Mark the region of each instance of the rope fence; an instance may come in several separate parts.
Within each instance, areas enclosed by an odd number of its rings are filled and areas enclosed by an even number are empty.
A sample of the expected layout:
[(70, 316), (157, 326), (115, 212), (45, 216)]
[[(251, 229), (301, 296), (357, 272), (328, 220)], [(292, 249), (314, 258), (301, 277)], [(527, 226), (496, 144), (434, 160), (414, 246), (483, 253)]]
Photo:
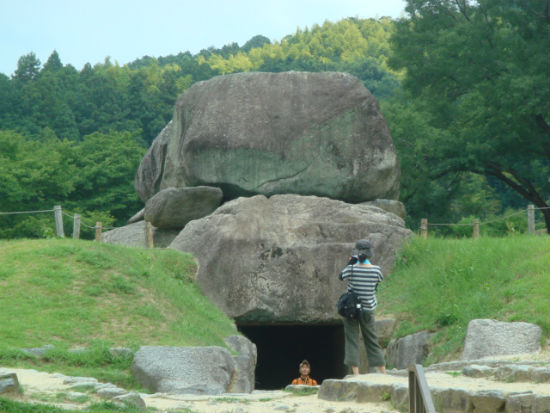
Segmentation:
[(16, 211), (4, 212), (0, 212), (0, 215), (16, 215), (27, 214), (54, 213), (56, 232), (57, 237), (65, 237), (63, 219), (63, 215), (73, 220), (73, 239), (79, 239), (81, 227), (87, 228), (95, 231), (95, 240), (102, 243), (102, 234), (104, 230), (110, 230), (118, 228), (116, 227), (103, 227), (102, 222), (98, 221), (94, 226), (86, 225), (82, 220), (81, 215), (76, 213), (72, 215), (62, 210), (62, 206), (56, 205), (53, 209), (47, 210)]
[[(73, 239), (79, 239), (81, 227), (87, 228), (95, 231), (95, 240), (102, 243), (102, 234), (104, 230), (110, 230), (117, 229), (117, 227), (103, 227), (102, 222), (98, 221), (94, 226), (83, 224), (81, 215), (76, 213), (72, 215), (62, 210), (61, 206), (57, 205), (53, 209), (45, 210), (0, 212), (0, 215), (14, 215), (27, 214), (54, 213), (56, 230), (56, 235), (60, 237), (65, 237), (63, 221), (63, 215), (73, 220)], [(505, 216), (494, 219), (481, 222), (477, 219), (473, 220), (472, 224), (464, 223), (430, 223), (426, 217), (422, 219), (420, 225), (420, 236), (424, 238), (428, 238), (428, 227), (472, 226), (473, 230), (473, 238), (478, 238), (480, 226), (506, 220), (510, 218), (527, 212), (528, 229), (528, 233), (535, 233), (535, 210), (548, 210), (550, 207), (536, 207), (532, 204), (529, 204), (526, 210), (522, 210)], [(151, 223), (146, 221), (145, 230), (146, 247), (153, 248), (153, 232)]]
[(505, 216), (481, 222), (477, 219), (473, 219), (473, 223), (429, 223), (427, 218), (422, 218), (420, 225), (420, 236), (427, 239), (428, 233), (428, 227), (446, 227), (465, 226), (473, 228), (473, 238), (479, 238), (479, 230), (480, 226), (502, 221), (508, 220), (509, 218), (527, 213), (528, 233), (535, 234), (535, 210), (548, 210), (550, 207), (535, 207), (533, 204), (529, 204), (527, 209), (512, 213)]
[(29, 211), (25, 211), (7, 212), (0, 212), (0, 215), (7, 215), (26, 214), (30, 214), (41, 213), (52, 212), (55, 210), (51, 209), (53, 210), (45, 210)]

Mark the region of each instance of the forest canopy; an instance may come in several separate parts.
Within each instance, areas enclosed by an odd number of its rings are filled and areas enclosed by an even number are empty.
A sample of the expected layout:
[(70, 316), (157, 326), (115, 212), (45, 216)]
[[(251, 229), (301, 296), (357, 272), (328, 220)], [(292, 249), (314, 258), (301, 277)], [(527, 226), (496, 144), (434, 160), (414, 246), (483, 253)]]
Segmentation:
[[(398, 20), (349, 18), (297, 30), (277, 42), (257, 34), (242, 46), (232, 42), (219, 49), (209, 48), (194, 55), (188, 52), (162, 57), (145, 56), (123, 66), (106, 58), (104, 62), (85, 65), (81, 70), (62, 63), (62, 57), (54, 50), (44, 64), (32, 52), (21, 57), (12, 76), (0, 75), (0, 211), (50, 209), (54, 204), (113, 225), (120, 226), (143, 206), (133, 191), (133, 178), (143, 154), (171, 117), (176, 98), (196, 82), (225, 74), (246, 71), (342, 71), (356, 75), (380, 102), (397, 149), (402, 172), (401, 197), (408, 211), (407, 224), (416, 229), (421, 217), (456, 222), (469, 216), (485, 218), (534, 202), (538, 206), (549, 205), (549, 76), (548, 1), (534, 0), (524, 1), (490, 0), (452, 2), (437, 0), (408, 0), (408, 16)], [(0, 216), (0, 237), (43, 236), (35, 222), (41, 217)]]

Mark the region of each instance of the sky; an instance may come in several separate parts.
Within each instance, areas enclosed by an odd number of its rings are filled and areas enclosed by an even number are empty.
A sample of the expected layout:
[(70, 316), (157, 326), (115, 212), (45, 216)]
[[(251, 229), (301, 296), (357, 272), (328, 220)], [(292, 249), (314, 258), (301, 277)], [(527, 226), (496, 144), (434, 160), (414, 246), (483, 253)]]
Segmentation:
[(63, 64), (70, 64), (80, 71), (86, 63), (96, 64), (104, 62), (106, 57), (110, 57), (111, 62), (123, 65), (144, 56), (158, 57), (172, 55), (188, 51), (195, 54), (212, 46), (216, 48), (235, 42), (241, 46), (255, 35), (262, 35), (273, 41), (280, 41), (284, 36), (295, 33), (297, 28), (304, 29), (325, 21), (336, 22), (346, 17), (375, 18), (386, 16), (397, 18), (405, 16), (406, 0), (166, 0), (0, 0), (0, 72), (10, 77), (15, 70), (20, 57), (33, 52), (44, 64), (53, 51), (57, 51)]

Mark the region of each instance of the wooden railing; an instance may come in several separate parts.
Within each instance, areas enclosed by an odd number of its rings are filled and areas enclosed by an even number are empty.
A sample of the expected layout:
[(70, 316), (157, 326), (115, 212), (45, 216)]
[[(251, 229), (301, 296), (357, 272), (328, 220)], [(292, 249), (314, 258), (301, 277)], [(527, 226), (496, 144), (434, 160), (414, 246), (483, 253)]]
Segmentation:
[(429, 388), (426, 381), (422, 365), (418, 364), (414, 364), (408, 367), (409, 375), (409, 413), (436, 413)]

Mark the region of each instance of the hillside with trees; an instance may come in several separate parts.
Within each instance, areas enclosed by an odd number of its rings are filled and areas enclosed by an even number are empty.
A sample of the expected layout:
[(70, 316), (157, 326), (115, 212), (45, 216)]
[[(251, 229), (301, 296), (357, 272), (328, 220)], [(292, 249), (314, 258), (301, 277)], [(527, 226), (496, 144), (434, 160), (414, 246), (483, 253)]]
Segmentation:
[[(133, 178), (138, 165), (150, 143), (171, 118), (175, 99), (196, 82), (220, 75), (246, 71), (345, 71), (357, 76), (379, 101), (396, 145), (403, 176), (401, 198), (407, 207), (409, 227), (416, 228), (422, 216), (435, 221), (457, 222), (470, 216), (487, 219), (533, 203), (539, 208), (548, 207), (550, 164), (548, 65), (548, 9), (546, 1), (510, 2), (502, 0), (451, 3), (429, 0), (410, 0), (407, 10), (411, 16), (397, 20), (349, 18), (297, 30), (280, 40), (271, 40), (259, 34), (241, 46), (233, 42), (219, 49), (210, 48), (193, 55), (187, 52), (161, 57), (145, 56), (122, 66), (107, 57), (103, 63), (87, 64), (80, 70), (65, 64), (55, 50), (43, 65), (32, 52), (21, 57), (12, 76), (0, 75), (0, 211), (41, 210), (59, 204), (71, 212), (79, 212), (91, 226), (97, 220), (118, 227), (143, 206), (133, 191)], [(0, 215), (0, 238), (41, 237), (48, 234), (52, 223), (39, 216)]]

